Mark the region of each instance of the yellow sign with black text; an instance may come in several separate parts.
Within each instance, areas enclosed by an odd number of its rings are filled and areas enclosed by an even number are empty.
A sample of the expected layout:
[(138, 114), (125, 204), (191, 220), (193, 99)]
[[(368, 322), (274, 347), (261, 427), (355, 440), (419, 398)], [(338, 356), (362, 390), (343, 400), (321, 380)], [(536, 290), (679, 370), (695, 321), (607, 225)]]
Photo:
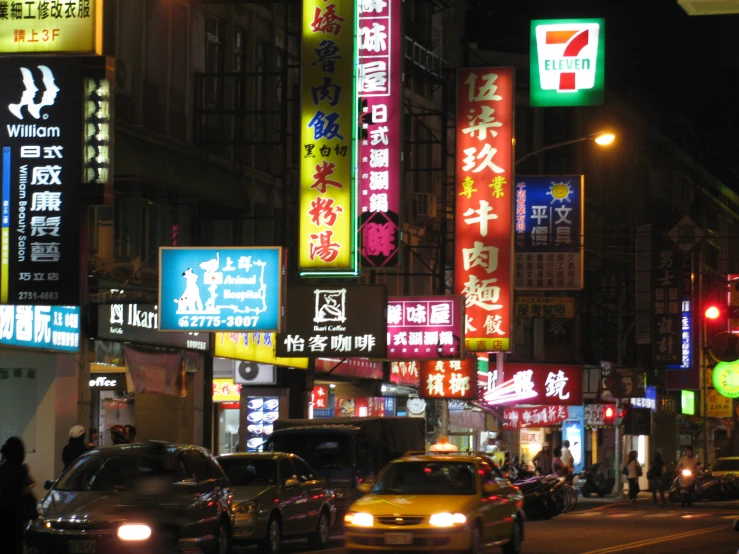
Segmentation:
[(10, 1), (0, 0), (0, 53), (79, 53), (102, 54), (103, 0), (36, 0)]
[(283, 358), (275, 356), (276, 333), (268, 333), (250, 332), (252, 333), (215, 333), (215, 356), (232, 359), (304, 369), (308, 368), (308, 358)]

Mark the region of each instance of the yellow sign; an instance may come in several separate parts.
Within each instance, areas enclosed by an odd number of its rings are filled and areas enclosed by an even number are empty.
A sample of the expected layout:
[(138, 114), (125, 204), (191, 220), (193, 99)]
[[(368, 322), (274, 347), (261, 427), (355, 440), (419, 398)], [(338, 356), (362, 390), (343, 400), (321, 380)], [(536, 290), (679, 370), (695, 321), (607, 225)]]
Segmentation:
[(308, 368), (308, 358), (279, 358), (275, 356), (276, 333), (255, 333), (215, 333), (215, 356), (219, 357), (256, 362), (281, 366), (286, 366), (304, 369)]
[(102, 53), (103, 0), (25, 0), (23, 1), (0, 1), (0, 53)]
[(494, 339), (492, 338), (473, 338), (469, 339), (465, 339), (465, 350), (468, 352), (507, 352), (511, 351), (510, 340), (509, 338)]
[(524, 296), (516, 296), (515, 301), (515, 317), (526, 318), (551, 319), (569, 319), (574, 318), (574, 298), (570, 297), (546, 297)]
[(725, 397), (719, 393), (716, 389), (711, 388), (707, 390), (706, 408), (706, 417), (719, 418), (732, 418), (732, 408), (733, 400)]
[(241, 394), (241, 384), (235, 384), (233, 379), (222, 379), (214, 378), (212, 386), (212, 398), (213, 402), (239, 402)]
[(354, 168), (357, 97), (355, 91), (355, 31), (356, 27), (354, 0), (303, 0), (303, 26), (301, 103), (300, 202), (299, 266), (304, 275), (332, 273), (337, 274), (356, 274), (358, 259), (356, 244), (356, 221)]

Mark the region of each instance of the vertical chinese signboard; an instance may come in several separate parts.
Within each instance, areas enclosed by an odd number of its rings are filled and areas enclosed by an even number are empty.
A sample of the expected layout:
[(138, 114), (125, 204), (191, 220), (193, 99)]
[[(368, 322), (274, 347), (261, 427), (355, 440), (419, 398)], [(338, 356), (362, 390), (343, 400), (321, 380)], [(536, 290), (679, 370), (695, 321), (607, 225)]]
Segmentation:
[(583, 285), (584, 187), (584, 175), (569, 176), (516, 176), (515, 199), (515, 280), (515, 289), (520, 290), (580, 290)]
[(357, 94), (360, 98), (360, 113), (361, 133), (359, 145), (358, 171), (362, 264), (371, 267), (392, 267), (398, 265), (400, 196), (401, 184), (401, 154), (403, 150), (401, 128), (403, 116), (402, 49), (402, 0), (389, 0), (377, 2), (358, 2), (359, 13)]
[(459, 70), (458, 75), (457, 131), (455, 287), (456, 293), (466, 296), (466, 316), (465, 349), (469, 351), (506, 351), (510, 349), (513, 295), (513, 235), (512, 222), (513, 114), (514, 74), (512, 68), (474, 68)]
[(65, 58), (17, 58), (3, 58), (0, 62), (0, 78), (3, 85), (0, 91), (0, 122), (3, 134), (1, 166), (2, 186), (2, 211), (0, 304), (17, 304), (79, 305), (80, 289), (80, 218), (79, 199), (81, 178), (83, 82), (81, 60)]
[(682, 330), (682, 303), (681, 292), (682, 282), (683, 254), (675, 248), (674, 244), (662, 235), (654, 238), (652, 274), (654, 295), (653, 316), (653, 361), (655, 365), (680, 367), (683, 363), (681, 338)]
[(355, 163), (354, 137), (356, 128), (355, 59), (355, 13), (353, 0), (303, 0), (303, 36), (301, 70), (300, 230), (299, 266), (303, 274), (356, 273), (358, 252), (355, 244), (356, 216), (353, 168)]
[(420, 398), (456, 399), (473, 400), (477, 398), (477, 357), (468, 357), (461, 360), (428, 361), (421, 362), (419, 374), (420, 383), (419, 394)]

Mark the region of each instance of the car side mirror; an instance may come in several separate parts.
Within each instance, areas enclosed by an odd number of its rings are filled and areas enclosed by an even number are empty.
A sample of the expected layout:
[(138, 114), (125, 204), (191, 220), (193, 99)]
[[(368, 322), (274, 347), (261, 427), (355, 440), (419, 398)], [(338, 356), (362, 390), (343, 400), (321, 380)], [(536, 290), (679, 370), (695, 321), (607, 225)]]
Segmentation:
[(51, 489), (54, 485), (56, 481), (54, 480), (46, 480), (44, 483), (44, 489), (47, 490), (51, 490)]
[(489, 495), (493, 494), (498, 491), (499, 487), (499, 486), (495, 484), (485, 483), (487, 484), (483, 484), (482, 490), (485, 495)]
[(365, 482), (366, 483), (361, 483), (357, 485), (357, 489), (360, 493), (364, 494), (368, 494), (371, 490), (373, 486), (373, 483)]
[(291, 478), (290, 478), (285, 481), (284, 486), (285, 489), (292, 488), (296, 487), (300, 485), (300, 483), (297, 479)]

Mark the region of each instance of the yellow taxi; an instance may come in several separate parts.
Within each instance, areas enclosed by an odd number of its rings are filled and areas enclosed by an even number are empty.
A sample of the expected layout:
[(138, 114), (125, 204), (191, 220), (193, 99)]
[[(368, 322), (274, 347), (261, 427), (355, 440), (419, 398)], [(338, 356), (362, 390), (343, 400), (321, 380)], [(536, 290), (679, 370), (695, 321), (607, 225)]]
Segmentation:
[(494, 547), (502, 547), (504, 554), (516, 554), (520, 552), (523, 538), (523, 497), (519, 490), (503, 477), (493, 461), (485, 455), (459, 453), (446, 441), (441, 441), (427, 453), (410, 453), (389, 463), (380, 473), (374, 483), (360, 485), (359, 490), (365, 494), (351, 505), (344, 519), (345, 545), (349, 553), (376, 552), (458, 552), (473, 553), (484, 552)]

